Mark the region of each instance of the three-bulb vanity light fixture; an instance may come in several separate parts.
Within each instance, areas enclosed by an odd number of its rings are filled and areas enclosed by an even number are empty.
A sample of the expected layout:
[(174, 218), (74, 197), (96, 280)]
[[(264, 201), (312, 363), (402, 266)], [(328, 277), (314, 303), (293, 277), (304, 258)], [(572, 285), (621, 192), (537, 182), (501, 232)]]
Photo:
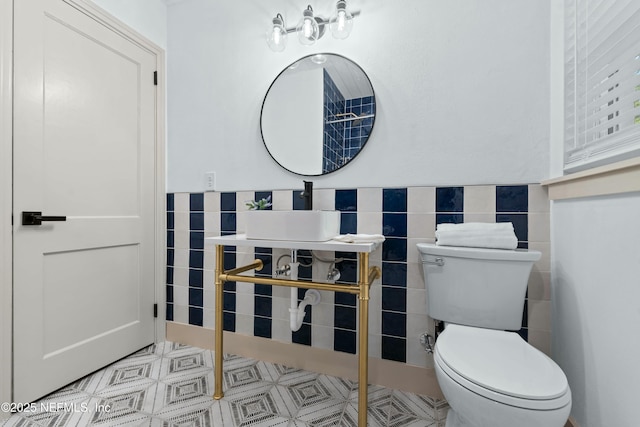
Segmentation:
[(280, 52), (284, 50), (287, 43), (287, 33), (296, 32), (300, 43), (304, 45), (312, 45), (324, 35), (327, 23), (334, 38), (340, 39), (344, 39), (348, 37), (353, 27), (353, 17), (358, 15), (358, 12), (350, 13), (346, 7), (346, 0), (338, 0), (333, 15), (327, 20), (319, 16), (315, 16), (311, 4), (303, 11), (303, 15), (296, 27), (288, 28), (285, 25), (284, 19), (280, 13), (272, 20), (272, 25), (267, 32), (267, 43), (271, 49), (276, 52)]

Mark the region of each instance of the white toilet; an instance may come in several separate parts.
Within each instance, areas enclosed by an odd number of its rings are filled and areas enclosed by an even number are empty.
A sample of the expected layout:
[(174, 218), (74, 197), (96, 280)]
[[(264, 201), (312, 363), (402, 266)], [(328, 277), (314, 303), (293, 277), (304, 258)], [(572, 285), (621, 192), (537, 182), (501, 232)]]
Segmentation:
[(486, 249), (418, 244), (425, 275), (429, 317), (445, 322), (445, 328), (436, 341), (434, 357), (436, 375), (442, 391), (450, 406), (445, 427), (563, 427), (569, 415), (571, 406), (571, 394), (566, 377), (555, 362), (522, 339), (518, 333), (508, 331), (519, 330), (529, 275), (534, 262), (541, 258), (540, 251)]

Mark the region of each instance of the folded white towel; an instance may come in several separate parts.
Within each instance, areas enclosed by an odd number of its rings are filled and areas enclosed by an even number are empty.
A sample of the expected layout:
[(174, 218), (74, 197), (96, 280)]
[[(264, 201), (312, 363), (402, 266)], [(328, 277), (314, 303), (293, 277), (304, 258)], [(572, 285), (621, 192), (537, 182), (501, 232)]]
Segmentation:
[(518, 241), (514, 232), (512, 223), (499, 223), (495, 224), (475, 223), (468, 223), (466, 224), (439, 224), (436, 231), (436, 245), (504, 249), (517, 249)]
[(462, 223), (458, 224), (450, 223), (442, 223), (437, 225), (437, 231), (447, 231), (451, 230), (464, 231), (476, 231), (499, 232), (513, 232), (514, 228), (512, 222), (490, 223), (468, 222), (470, 223)]
[(437, 237), (436, 245), (449, 246), (474, 247), (484, 248), (505, 249), (516, 249), (518, 244), (517, 238), (514, 236), (489, 236), (485, 235), (481, 236), (470, 236), (452, 232), (443, 232), (446, 233)]
[(385, 237), (379, 234), (347, 234), (345, 235), (340, 235), (333, 238), (334, 240), (346, 243), (380, 243), (384, 241)]

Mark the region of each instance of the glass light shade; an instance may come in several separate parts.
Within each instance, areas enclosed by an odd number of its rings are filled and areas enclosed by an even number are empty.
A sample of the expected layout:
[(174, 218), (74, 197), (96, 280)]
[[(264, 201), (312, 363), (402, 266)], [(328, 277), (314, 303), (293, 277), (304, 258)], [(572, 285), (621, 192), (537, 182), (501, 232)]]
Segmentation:
[(327, 61), (327, 57), (324, 55), (320, 54), (316, 54), (316, 55), (311, 56), (310, 60), (316, 64), (322, 64), (326, 62)]
[(266, 35), (267, 39), (267, 43), (271, 50), (277, 52), (281, 52), (285, 49), (287, 42), (287, 32), (282, 17), (279, 13), (272, 21), (272, 27), (268, 30)]
[(314, 17), (313, 11), (310, 5), (304, 12), (303, 10), (303, 17), (296, 28), (296, 29), (300, 43), (304, 45), (313, 45), (318, 38), (319, 34), (319, 27), (317, 22)]
[(339, 0), (336, 6), (336, 10), (334, 14), (330, 19), (329, 24), (330, 29), (334, 38), (340, 39), (344, 39), (348, 37), (353, 27), (353, 17), (346, 9), (346, 0)]

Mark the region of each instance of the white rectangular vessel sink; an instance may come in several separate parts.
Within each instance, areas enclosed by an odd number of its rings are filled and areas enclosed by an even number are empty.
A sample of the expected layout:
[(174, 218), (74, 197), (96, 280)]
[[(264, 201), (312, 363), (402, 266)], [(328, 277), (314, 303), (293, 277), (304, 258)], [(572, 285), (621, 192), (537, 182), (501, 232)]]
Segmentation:
[(256, 210), (245, 212), (246, 239), (276, 240), (322, 242), (330, 240), (338, 235), (340, 231), (340, 211), (305, 210), (274, 211), (270, 210)]

